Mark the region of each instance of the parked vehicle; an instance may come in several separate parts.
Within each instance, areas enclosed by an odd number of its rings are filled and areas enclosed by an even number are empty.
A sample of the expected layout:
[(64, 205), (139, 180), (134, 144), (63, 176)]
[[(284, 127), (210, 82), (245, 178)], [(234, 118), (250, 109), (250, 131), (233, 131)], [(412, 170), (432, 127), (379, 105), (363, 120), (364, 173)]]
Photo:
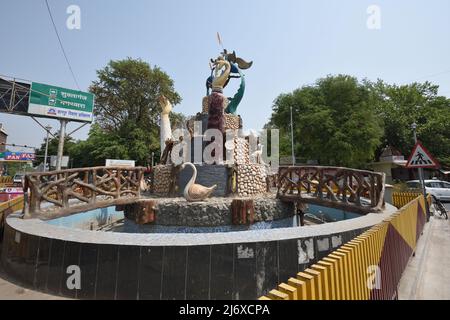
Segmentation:
[(435, 210), (439, 215), (439, 216), (444, 218), (444, 219), (448, 220), (448, 215), (447, 210), (443, 204), (439, 200), (435, 199), (435, 204), (434, 202)]
[[(425, 186), (426, 192), (430, 194), (436, 199), (440, 201), (450, 201), (450, 183), (445, 181), (437, 180), (425, 180)], [(412, 180), (414, 181), (409, 181), (406, 183), (409, 188), (417, 189), (421, 189), (420, 182), (419, 180)]]
[(16, 173), (13, 178), (13, 183), (14, 185), (22, 187), (23, 185), (25, 174), (23, 173)]

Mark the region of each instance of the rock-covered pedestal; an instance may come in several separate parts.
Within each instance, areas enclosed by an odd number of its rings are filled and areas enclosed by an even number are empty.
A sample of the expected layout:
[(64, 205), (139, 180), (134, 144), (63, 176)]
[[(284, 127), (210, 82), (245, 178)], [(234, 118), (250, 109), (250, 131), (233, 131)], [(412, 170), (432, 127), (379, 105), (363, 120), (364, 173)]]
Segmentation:
[[(225, 226), (233, 224), (233, 210), (232, 205), (233, 201), (240, 200), (245, 201), (252, 200), (254, 211), (252, 222), (271, 221), (286, 218), (293, 216), (295, 212), (292, 203), (281, 202), (273, 196), (260, 196), (249, 198), (213, 197), (201, 202), (188, 202), (183, 198), (179, 197), (175, 198), (154, 198), (140, 201), (138, 204), (127, 205), (125, 212), (127, 218), (136, 221), (145, 221), (150, 213), (153, 224), (169, 226), (210, 227), (217, 226)], [(151, 204), (151, 211), (146, 203)], [(145, 212), (141, 211), (146, 208)]]

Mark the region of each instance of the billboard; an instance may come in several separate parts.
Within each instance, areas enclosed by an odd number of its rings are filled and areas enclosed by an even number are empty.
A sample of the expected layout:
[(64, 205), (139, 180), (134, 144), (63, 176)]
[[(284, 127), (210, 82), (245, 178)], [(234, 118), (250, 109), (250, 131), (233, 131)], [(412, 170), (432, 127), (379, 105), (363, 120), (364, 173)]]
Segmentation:
[(35, 159), (35, 153), (19, 152), (13, 152), (8, 151), (0, 153), (0, 161), (15, 161), (13, 162), (21, 161), (25, 162), (34, 161)]
[(73, 121), (89, 122), (93, 122), (94, 95), (90, 93), (53, 86), (32, 82), (28, 110), (28, 114), (47, 117), (51, 117), (61, 119), (65, 119)]
[(135, 160), (130, 160), (112, 159), (106, 159), (105, 164), (105, 166), (110, 167), (135, 167)]
[(90, 93), (33, 82), (31, 84), (0, 78), (0, 112), (29, 116), (43, 117), (48, 118), (66, 119), (71, 121), (86, 122), (93, 122), (94, 95)]
[[(69, 156), (62, 156), (61, 161), (61, 167), (67, 168), (69, 163)], [(57, 161), (57, 157), (56, 155), (52, 155), (50, 158), (50, 166), (55, 167), (56, 167)]]

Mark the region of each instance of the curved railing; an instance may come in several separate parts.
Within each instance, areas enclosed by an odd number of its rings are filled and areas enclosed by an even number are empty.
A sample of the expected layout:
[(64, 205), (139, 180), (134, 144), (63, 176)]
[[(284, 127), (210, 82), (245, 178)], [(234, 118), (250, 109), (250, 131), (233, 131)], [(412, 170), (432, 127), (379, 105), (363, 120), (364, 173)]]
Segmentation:
[(277, 195), (282, 201), (303, 202), (363, 213), (382, 211), (384, 206), (385, 174), (375, 172), (339, 167), (301, 166), (279, 167), (277, 186)]
[(78, 212), (86, 211), (105, 206), (124, 204), (135, 201), (140, 195), (140, 186), (145, 168), (141, 167), (93, 167), (89, 168), (81, 168), (47, 172), (32, 173), (25, 176), (24, 192), (25, 194), (25, 218), (39, 217), (42, 218), (52, 218)]

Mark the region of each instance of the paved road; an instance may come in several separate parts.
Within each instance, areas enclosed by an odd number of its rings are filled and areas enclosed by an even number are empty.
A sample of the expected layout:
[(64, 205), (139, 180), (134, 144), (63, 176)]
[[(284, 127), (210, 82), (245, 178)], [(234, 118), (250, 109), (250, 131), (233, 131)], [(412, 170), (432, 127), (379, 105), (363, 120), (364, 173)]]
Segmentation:
[(444, 203), (445, 208), (446, 206), (447, 211), (450, 211), (450, 202), (446, 203)]

